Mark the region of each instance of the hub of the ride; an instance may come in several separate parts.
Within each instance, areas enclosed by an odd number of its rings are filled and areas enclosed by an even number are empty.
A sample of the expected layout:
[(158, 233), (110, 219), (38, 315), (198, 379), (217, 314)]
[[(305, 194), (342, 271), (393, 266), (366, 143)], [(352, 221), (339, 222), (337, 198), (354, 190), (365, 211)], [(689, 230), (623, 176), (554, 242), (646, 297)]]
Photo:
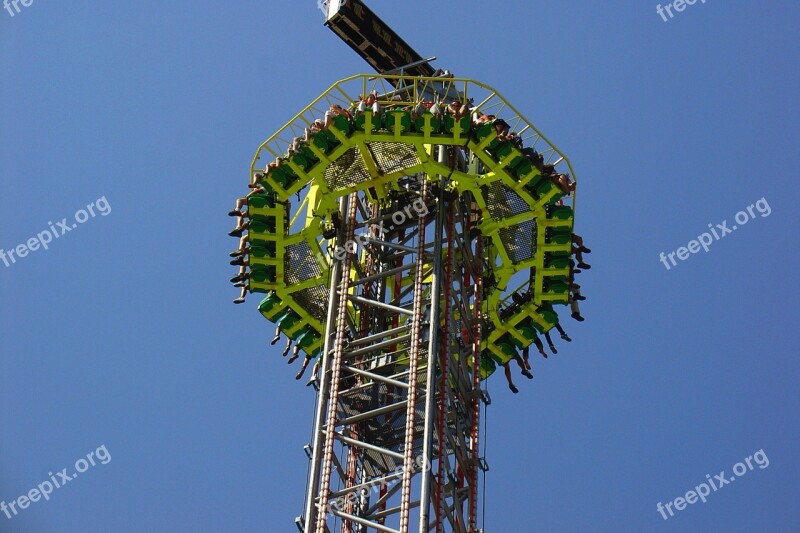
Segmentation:
[[(505, 364), (557, 324), (559, 307), (572, 302), (571, 254), (575, 195), (574, 174), (566, 157), (494, 89), (477, 81), (451, 77), (420, 77), (360, 74), (335, 83), (260, 146), (251, 166), (251, 191), (243, 217), (246, 229), (239, 255), (244, 258), (240, 280), (246, 292), (267, 294), (258, 308), (308, 359), (320, 356), (324, 342), (332, 265), (348, 251), (354, 252), (351, 267), (354, 279), (397, 268), (400, 292), (395, 295), (396, 306), (416, 276), (414, 264), (403, 270), (401, 256), (414, 246), (402, 243), (404, 232), (423, 218), (434, 219), (440, 190), (450, 199), (457, 199), (464, 231), (482, 244), (482, 258), (476, 259), (466, 245), (451, 257), (454, 267), (479, 271), (483, 286), (478, 315), (482, 323), (480, 370), (482, 379), (488, 377), (498, 364)], [(340, 211), (343, 197), (357, 198), (357, 236), (344, 240), (340, 232), (348, 214)], [(353, 305), (347, 320), (359, 324), (358, 306)]]

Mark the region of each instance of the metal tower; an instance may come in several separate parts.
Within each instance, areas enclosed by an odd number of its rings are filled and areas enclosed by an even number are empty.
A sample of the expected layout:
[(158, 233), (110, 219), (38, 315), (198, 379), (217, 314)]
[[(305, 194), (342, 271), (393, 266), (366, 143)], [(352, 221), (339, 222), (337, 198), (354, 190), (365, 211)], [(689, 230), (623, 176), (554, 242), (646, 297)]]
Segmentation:
[[(480, 363), (482, 260), (481, 239), (468, 237), (480, 212), (469, 194), (452, 194), (448, 174), (417, 172), (398, 179), (399, 188), (382, 209), (369, 198), (369, 193), (352, 193), (342, 198), (341, 212), (346, 213), (337, 244), (346, 250), (342, 261), (334, 263), (331, 278), (325, 357), (316, 417), (310, 481), (305, 510), (306, 531), (324, 532), (329, 517), (342, 518), (342, 531), (445, 531), (474, 531), (477, 526), (477, 490), (479, 461), (480, 375), (472, 365)], [(378, 148), (386, 164), (416, 157), (414, 146), (400, 144)], [(429, 156), (444, 165), (454, 157), (453, 148), (432, 145)], [(363, 243), (360, 253), (351, 253), (352, 244)]]
[[(304, 365), (317, 358), (311, 381), (317, 391), (308, 485), (303, 515), (295, 522), (304, 533), (430, 532), (478, 533), (479, 529), (479, 480), (488, 467), (480, 452), (481, 407), (491, 402), (481, 383), (501, 364), (512, 387), (509, 363), (515, 360), (526, 375), (527, 347), (559, 323), (554, 304), (577, 306), (571, 264), (574, 191), (562, 187), (572, 170), (566, 157), (493, 88), (475, 81), (428, 73), (359, 75), (337, 82), (260, 146), (251, 166), (251, 193), (237, 203), (239, 250), (235, 253), (242, 293), (267, 292), (258, 310), (284, 334), (295, 347), (292, 360), (304, 351)], [(359, 2), (347, 2), (352, 17), (365, 16)]]

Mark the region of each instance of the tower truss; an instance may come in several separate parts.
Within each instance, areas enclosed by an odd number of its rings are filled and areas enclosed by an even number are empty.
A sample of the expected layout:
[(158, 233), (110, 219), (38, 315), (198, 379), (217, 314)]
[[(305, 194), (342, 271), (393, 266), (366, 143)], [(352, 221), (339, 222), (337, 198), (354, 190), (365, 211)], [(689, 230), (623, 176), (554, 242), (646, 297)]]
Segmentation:
[[(481, 405), (490, 401), (481, 384), (499, 364), (506, 365), (533, 342), (559, 322), (554, 305), (570, 303), (571, 277), (569, 263), (575, 195), (566, 195), (551, 176), (572, 174), (568, 159), (493, 88), (461, 78), (359, 75), (336, 83), (260, 146), (251, 168), (252, 184), (264, 190), (247, 198), (247, 233), (240, 252), (247, 255), (246, 291), (268, 293), (258, 309), (301, 351), (319, 364), (312, 377), (317, 393), (307, 495), (298, 528), (305, 533), (335, 531), (346, 533), (427, 531), (469, 533), (479, 532), (479, 479), (488, 466), (480, 453)], [(471, 107), (464, 117), (445, 108), (453, 102)], [(375, 95), (376, 107), (360, 105), (369, 93)], [(324, 127), (311, 126), (329, 111)], [(503, 131), (516, 132), (512, 143)], [(347, 113), (330, 113), (337, 105)]]

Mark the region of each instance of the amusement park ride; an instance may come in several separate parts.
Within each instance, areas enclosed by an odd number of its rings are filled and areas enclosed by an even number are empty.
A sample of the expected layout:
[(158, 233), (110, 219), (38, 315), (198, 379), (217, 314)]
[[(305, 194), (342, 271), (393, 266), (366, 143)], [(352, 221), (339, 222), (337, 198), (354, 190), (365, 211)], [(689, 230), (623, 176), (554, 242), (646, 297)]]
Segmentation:
[(569, 340), (558, 323), (557, 305), (570, 304), (573, 317), (581, 321), (577, 300), (583, 299), (574, 280), (574, 258), (586, 269), (579, 252), (589, 252), (572, 234), (575, 202), (574, 176), (568, 159), (491, 86), (434, 69), (413, 50), (359, 0), (325, 2), (327, 25), (379, 72), (339, 80), (259, 146), (251, 167), (250, 194), (237, 203), (239, 250), (231, 254), (241, 271), (234, 279), (243, 293), (266, 293), (258, 311), (278, 328), (273, 345), (283, 333), (294, 348), (290, 362), (304, 352), (303, 370), (314, 359), (314, 369), (308, 371), (317, 396), (305, 507), (295, 524), (301, 532), (479, 532), (479, 481), (488, 464), (480, 451), (481, 411), (491, 400), (482, 384), (501, 364), (513, 392), (510, 361), (529, 378), (528, 347), (555, 326)]

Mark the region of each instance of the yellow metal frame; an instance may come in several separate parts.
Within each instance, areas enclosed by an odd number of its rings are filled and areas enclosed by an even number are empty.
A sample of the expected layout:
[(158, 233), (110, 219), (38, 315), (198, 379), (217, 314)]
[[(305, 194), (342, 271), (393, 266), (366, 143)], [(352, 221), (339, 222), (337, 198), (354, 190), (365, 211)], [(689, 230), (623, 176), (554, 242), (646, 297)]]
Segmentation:
[[(401, 176), (423, 172), (430, 176), (449, 175), (454, 190), (461, 193), (469, 191), (483, 212), (489, 213), (481, 188), (500, 182), (529, 204), (527, 212), (498, 220), (488, 216), (483, 217), (479, 227), (483, 235), (496, 243), (491, 252), (499, 255), (500, 264), (493, 260), (498, 290), (492, 291), (484, 303), (495, 328), (483, 344), (500, 359), (507, 357), (494, 342), (507, 333), (522, 343), (531, 343), (516, 330), (520, 322), (530, 317), (546, 330), (553, 326), (535, 310), (544, 303), (566, 303), (566, 295), (543, 294), (542, 280), (548, 276), (568, 276), (569, 269), (544, 268), (544, 253), (549, 252), (570, 252), (570, 244), (549, 244), (545, 242), (546, 227), (572, 227), (573, 219), (547, 219), (546, 208), (558, 193), (554, 187), (542, 198), (536, 198), (524, 187), (541, 174), (534, 168), (517, 180), (508, 169), (508, 165), (523, 154), (515, 148), (500, 161), (496, 161), (484, 149), (498, 137), (494, 130), (479, 143), (456, 124), (452, 133), (433, 133), (430, 127), (431, 115), (425, 113), (423, 131), (402, 131), (400, 120), (395, 120), (391, 130), (375, 129), (373, 111), (364, 111), (364, 127), (348, 135), (333, 125), (328, 129), (341, 144), (327, 154), (312, 143), (307, 144), (319, 162), (306, 171), (288, 159), (284, 159), (299, 178), (285, 189), (268, 174), (264, 181), (283, 202), (309, 185), (309, 191), (288, 227), (284, 227), (282, 214), (278, 221), (276, 257), (268, 262), (276, 265), (278, 275), (275, 283), (259, 284), (254, 289), (276, 291), (283, 303), (282, 308), (291, 307), (302, 319), (287, 333), (290, 337), (308, 324), (323, 333), (323, 324), (300, 306), (293, 296), (297, 291), (314, 286), (328, 286), (329, 263), (320, 260), (321, 275), (287, 287), (284, 282), (285, 249), (288, 245), (305, 241), (316, 258), (323, 257), (321, 230), (314, 216), (328, 216), (337, 210), (336, 198), (372, 187), (382, 199)], [(376, 90), (381, 106), (411, 106), (431, 95), (458, 93), (463, 101), (478, 99), (479, 112), (500, 116), (529, 144), (545, 157), (545, 163), (566, 166), (573, 179), (577, 180), (568, 158), (491, 86), (466, 78), (429, 78), (383, 75), (355, 75), (335, 83), (259, 146), (251, 164), (251, 175), (264, 172), (265, 160), (284, 158), (290, 143), (334, 104), (354, 110), (360, 96)], [(366, 145), (373, 142), (401, 143), (414, 147), (420, 164), (382, 176)], [(331, 189), (324, 178), (326, 169), (353, 147), (358, 147), (364, 164), (372, 179), (350, 186)], [(532, 219), (536, 221), (536, 251), (531, 259), (514, 264), (501, 242), (498, 231)], [(503, 320), (499, 318), (500, 297), (515, 274), (532, 267), (536, 268), (532, 301), (522, 306), (513, 316)], [(476, 174), (455, 171), (431, 158), (432, 145), (464, 146), (481, 161), (487, 172)], [(290, 233), (304, 207), (307, 213), (304, 228), (296, 233)], [(406, 97), (405, 101), (392, 100), (397, 94)], [(570, 198), (574, 215), (575, 199), (574, 192)], [(308, 351), (317, 350), (318, 341)]]

